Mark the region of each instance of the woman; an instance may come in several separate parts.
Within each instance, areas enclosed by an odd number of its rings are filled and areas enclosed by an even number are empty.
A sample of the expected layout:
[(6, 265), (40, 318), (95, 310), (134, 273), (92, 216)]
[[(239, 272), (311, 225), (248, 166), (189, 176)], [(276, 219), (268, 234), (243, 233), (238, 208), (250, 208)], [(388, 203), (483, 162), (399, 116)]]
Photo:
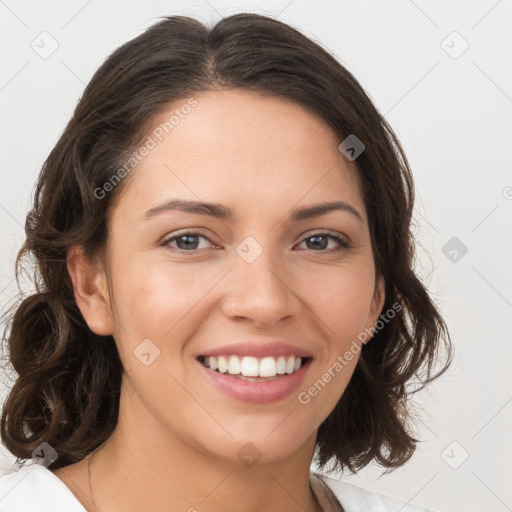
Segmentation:
[[(286, 24), (256, 14), (239, 14), (220, 20), (211, 30), (192, 18), (169, 16), (114, 52), (98, 70), (86, 88), (67, 127), (44, 164), (26, 226), (27, 238), (18, 256), (34, 254), (40, 274), (38, 290), (15, 308), (8, 337), (10, 361), (18, 376), (3, 406), (1, 440), (20, 462), (32, 458), (36, 462), (0, 479), (0, 509), (32, 511), (161, 510), (238, 511), (421, 510), (309, 470), (313, 457), (319, 466), (355, 472), (373, 461), (387, 468), (401, 467), (412, 455), (416, 442), (408, 425), (407, 400), (412, 380), (427, 384), (446, 369), (450, 355), (449, 336), (443, 319), (413, 269), (414, 243), (410, 229), (414, 195), (411, 171), (398, 139), (352, 75), (327, 51)], [(434, 374), (442, 347), (447, 348), (445, 365)]]

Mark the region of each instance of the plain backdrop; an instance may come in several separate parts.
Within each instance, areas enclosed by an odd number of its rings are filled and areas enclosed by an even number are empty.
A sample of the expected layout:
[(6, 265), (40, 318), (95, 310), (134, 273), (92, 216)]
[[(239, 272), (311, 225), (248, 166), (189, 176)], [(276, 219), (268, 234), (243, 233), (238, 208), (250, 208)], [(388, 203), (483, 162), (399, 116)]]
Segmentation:
[[(466, 1), (387, 0), (343, 1), (273, 0), (253, 2), (215, 0), (191, 2), (146, 0), (142, 2), (82, 0), (44, 2), (0, 0), (0, 130), (0, 178), (0, 278), (1, 306), (7, 305), (17, 291), (14, 276), (14, 257), (24, 238), (24, 224), (39, 169), (64, 128), (86, 83), (105, 58), (114, 50), (165, 15), (183, 14), (211, 23), (226, 15), (247, 11), (273, 15), (299, 29), (331, 51), (356, 76), (401, 139), (416, 179), (415, 233), (417, 237), (417, 271), (425, 281), (448, 323), (456, 350), (455, 362), (447, 374), (417, 397), (417, 436), (422, 440), (412, 460), (402, 468), (386, 475), (375, 465), (354, 476), (333, 475), (373, 490), (441, 512), (512, 511), (512, 444), (510, 432), (512, 413), (511, 343), (512, 279), (511, 271), (512, 151), (512, 1)], [(0, 468), (10, 468), (14, 460), (4, 448)]]

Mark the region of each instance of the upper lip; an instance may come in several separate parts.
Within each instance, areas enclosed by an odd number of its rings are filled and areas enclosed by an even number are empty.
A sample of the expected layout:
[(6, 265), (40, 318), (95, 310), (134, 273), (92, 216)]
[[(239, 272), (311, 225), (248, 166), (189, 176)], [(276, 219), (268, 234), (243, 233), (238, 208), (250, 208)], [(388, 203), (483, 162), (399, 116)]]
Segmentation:
[(284, 342), (279, 341), (269, 342), (248, 341), (220, 346), (206, 351), (202, 353), (197, 357), (202, 356), (208, 357), (212, 356), (235, 355), (240, 357), (249, 356), (260, 358), (275, 356), (282, 356), (312, 357), (310, 352), (303, 348)]

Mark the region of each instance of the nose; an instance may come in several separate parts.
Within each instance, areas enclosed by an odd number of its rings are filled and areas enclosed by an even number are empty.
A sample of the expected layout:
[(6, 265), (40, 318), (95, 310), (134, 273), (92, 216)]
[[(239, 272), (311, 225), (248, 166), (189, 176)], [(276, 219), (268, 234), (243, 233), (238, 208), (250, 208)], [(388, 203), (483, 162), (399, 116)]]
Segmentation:
[(284, 265), (284, 257), (277, 258), (268, 250), (264, 250), (254, 261), (250, 262), (237, 254), (234, 259), (234, 267), (229, 273), (229, 279), (225, 286), (226, 291), (222, 306), (223, 313), (232, 319), (243, 318), (250, 320), (259, 327), (266, 327), (271, 326), (284, 319), (298, 315), (301, 307), (301, 301), (293, 287), (291, 272)]

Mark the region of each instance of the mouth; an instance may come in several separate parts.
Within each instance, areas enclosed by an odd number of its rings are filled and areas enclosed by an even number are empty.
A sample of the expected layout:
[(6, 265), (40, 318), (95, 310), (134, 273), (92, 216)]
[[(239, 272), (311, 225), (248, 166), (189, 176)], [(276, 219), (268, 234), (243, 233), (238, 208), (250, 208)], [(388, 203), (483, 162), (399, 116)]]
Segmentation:
[[(254, 361), (244, 361), (243, 357), (230, 355), (229, 358), (224, 356), (208, 357), (201, 356), (197, 358), (197, 366), (206, 381), (212, 388), (237, 401), (255, 405), (262, 405), (274, 403), (294, 396), (312, 365), (313, 357), (306, 357), (286, 356), (284, 366), (281, 357), (272, 358), (273, 362), (267, 357)], [(248, 372), (252, 375), (243, 375)]]
[(208, 388), (220, 392), (226, 396), (241, 402), (252, 404), (268, 404), (290, 399), (300, 386), (312, 366), (314, 358), (307, 348), (299, 345), (294, 345), (278, 339), (270, 341), (266, 338), (265, 343), (261, 340), (247, 340), (218, 347), (196, 354), (197, 367), (200, 375), (204, 378)]
[(196, 358), (203, 366), (217, 373), (230, 377), (250, 382), (265, 382), (282, 379), (288, 376), (296, 373), (313, 359), (312, 357), (302, 357), (291, 355), (272, 356), (260, 358), (250, 356), (224, 355), (218, 356), (200, 356)]

